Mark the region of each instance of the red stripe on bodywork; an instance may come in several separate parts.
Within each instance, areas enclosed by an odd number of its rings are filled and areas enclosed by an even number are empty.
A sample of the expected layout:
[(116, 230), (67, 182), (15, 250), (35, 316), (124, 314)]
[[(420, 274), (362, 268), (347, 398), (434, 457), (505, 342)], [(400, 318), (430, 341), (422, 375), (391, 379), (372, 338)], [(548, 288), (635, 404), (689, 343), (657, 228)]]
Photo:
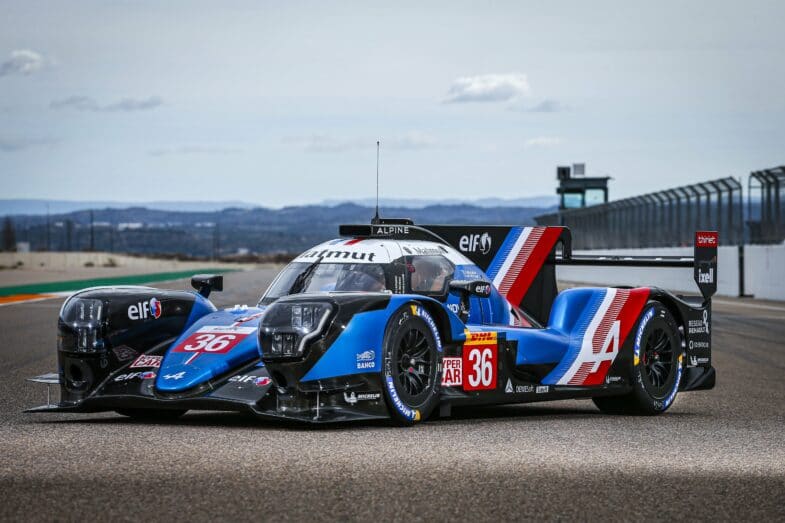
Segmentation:
[[(619, 321), (619, 338), (618, 345), (620, 353), (631, 330), (636, 323), (650, 295), (650, 288), (638, 288), (634, 289), (618, 289), (615, 298), (606, 312), (592, 339), (592, 353), (599, 354), (604, 348), (607, 353), (610, 346), (604, 346), (608, 334), (614, 322)], [(574, 377), (570, 380), (570, 384), (590, 386), (602, 384), (612, 364), (612, 359), (600, 363), (597, 371), (591, 373), (591, 363), (587, 366), (582, 365)]]
[(349, 240), (344, 244), (347, 245), (353, 245), (362, 241), (362, 238), (355, 238), (350, 240)]
[[(507, 299), (511, 303), (518, 306), (522, 301), (551, 251), (562, 233), (562, 227), (535, 227), (528, 236), (521, 250), (517, 255), (507, 274), (504, 278), (499, 290)], [(508, 279), (513, 283), (505, 286)]]

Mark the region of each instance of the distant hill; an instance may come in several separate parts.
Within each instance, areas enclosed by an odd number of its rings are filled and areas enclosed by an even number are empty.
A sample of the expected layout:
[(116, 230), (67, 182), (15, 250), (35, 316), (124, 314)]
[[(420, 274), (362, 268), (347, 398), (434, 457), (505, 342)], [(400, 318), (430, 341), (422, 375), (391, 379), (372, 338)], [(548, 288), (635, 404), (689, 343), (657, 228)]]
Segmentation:
[[(292, 206), (279, 209), (234, 207), (216, 211), (173, 211), (142, 207), (97, 209), (93, 211), (92, 245), (95, 250), (148, 254), (156, 253), (185, 254), (193, 256), (227, 255), (237, 253), (298, 253), (317, 243), (337, 236), (338, 225), (344, 223), (368, 223), (374, 212), (373, 207), (348, 203), (332, 206), (322, 205)], [(464, 224), (503, 224), (526, 225), (534, 223), (533, 217), (550, 211), (556, 207), (485, 207), (463, 204), (459, 205), (430, 205), (420, 208), (382, 207), (382, 216), (412, 218), (417, 223)], [(11, 217), (15, 225), (17, 241), (29, 241), (33, 250), (47, 249), (47, 236), (51, 250), (86, 250), (91, 246), (90, 211), (81, 210), (67, 213), (50, 213), (48, 236), (45, 215), (15, 215)]]
[[(241, 201), (165, 201), (149, 202), (97, 201), (79, 201), (36, 199), (0, 199), (0, 216), (11, 215), (43, 215), (47, 213), (47, 206), (49, 214), (62, 214), (91, 209), (112, 209), (145, 208), (155, 210), (182, 212), (209, 212), (232, 208), (252, 209), (260, 205)], [(419, 209), (436, 205), (468, 205), (485, 208), (496, 207), (551, 207), (558, 204), (556, 196), (538, 196), (534, 197), (510, 199), (488, 198), (475, 200), (461, 199), (434, 200), (428, 199), (401, 199), (387, 198), (379, 200), (382, 208), (404, 208)], [(326, 200), (317, 205), (332, 207), (348, 203), (366, 207), (374, 207), (375, 201), (372, 197), (355, 201), (349, 201), (336, 199)]]
[[(469, 205), (479, 207), (552, 207), (558, 204), (558, 196), (536, 196), (532, 197), (510, 199), (496, 198), (484, 198), (472, 200), (466, 199), (406, 199), (380, 198), (380, 207), (413, 208), (422, 208), (437, 205)], [(323, 200), (324, 205), (332, 206), (344, 203), (352, 203), (363, 206), (370, 207), (375, 207), (375, 199), (370, 198), (351, 201), (333, 199)]]
[(50, 214), (60, 214), (89, 209), (120, 209), (132, 207), (142, 207), (159, 210), (178, 211), (216, 211), (231, 207), (246, 208), (254, 207), (256, 205), (245, 202), (236, 201), (198, 202), (176, 201), (140, 202), (101, 201), (78, 201), (35, 199), (0, 199), (0, 216), (7, 215), (29, 215), (46, 214), (48, 205)]

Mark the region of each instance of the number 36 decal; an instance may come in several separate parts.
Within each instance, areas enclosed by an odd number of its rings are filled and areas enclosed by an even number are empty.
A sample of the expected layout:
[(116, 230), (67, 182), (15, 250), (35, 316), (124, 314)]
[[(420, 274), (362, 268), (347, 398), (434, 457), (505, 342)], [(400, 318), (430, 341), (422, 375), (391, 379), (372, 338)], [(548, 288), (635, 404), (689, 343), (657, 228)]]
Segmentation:
[(218, 354), (227, 353), (247, 336), (255, 331), (254, 327), (210, 326), (206, 326), (199, 329), (184, 340), (172, 351), (175, 352), (198, 353)]
[(497, 336), (495, 332), (488, 333), (471, 333), (467, 335), (467, 340), (463, 348), (463, 389), (469, 391), (495, 389), (497, 380), (497, 359), (498, 347)]

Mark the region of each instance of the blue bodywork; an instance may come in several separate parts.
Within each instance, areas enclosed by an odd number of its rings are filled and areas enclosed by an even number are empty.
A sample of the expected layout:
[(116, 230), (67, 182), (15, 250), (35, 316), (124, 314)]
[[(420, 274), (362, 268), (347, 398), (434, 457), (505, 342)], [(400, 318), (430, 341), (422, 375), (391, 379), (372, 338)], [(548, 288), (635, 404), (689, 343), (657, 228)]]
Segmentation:
[[(556, 384), (578, 355), (583, 334), (605, 295), (606, 289), (584, 288), (567, 290), (558, 295), (553, 305), (549, 323), (544, 329), (510, 326), (510, 304), (493, 286), (489, 298), (471, 297), (469, 319), (465, 325), (456, 314), (460, 296), (450, 294), (444, 302), (420, 295), (394, 294), (384, 309), (358, 313), (300, 381), (307, 382), (360, 374), (381, 372), (384, 335), (389, 318), (399, 309), (408, 303), (417, 302), (440, 308), (448, 320), (450, 341), (459, 344), (466, 340), (466, 332), (502, 332), (507, 340), (517, 342), (516, 365), (556, 364), (556, 368), (542, 380), (546, 384)], [(189, 320), (189, 326), (167, 351), (155, 382), (156, 390), (167, 393), (183, 392), (229, 372), (260, 357), (257, 334), (249, 334), (226, 353), (201, 353), (196, 357), (191, 353), (174, 350), (201, 328), (212, 326), (228, 327), (234, 325), (257, 328), (264, 308), (238, 308), (216, 311), (208, 301), (197, 300)], [(457, 265), (453, 278), (491, 281), (490, 277), (475, 265)], [(505, 245), (513, 243), (520, 231), (513, 230), (496, 257), (506, 256)], [(499, 265), (494, 260), (490, 270)]]
[[(227, 373), (234, 369), (259, 357), (258, 340), (256, 333), (263, 308), (236, 307), (236, 308), (212, 312), (203, 315), (197, 320), (171, 345), (164, 358), (157, 376), (155, 386), (161, 392), (174, 393), (188, 390), (209, 380)], [(225, 353), (210, 353), (204, 352), (197, 354), (185, 352), (176, 352), (175, 349), (200, 329), (213, 326), (224, 327), (236, 326), (254, 329), (252, 333), (244, 335), (240, 342)]]

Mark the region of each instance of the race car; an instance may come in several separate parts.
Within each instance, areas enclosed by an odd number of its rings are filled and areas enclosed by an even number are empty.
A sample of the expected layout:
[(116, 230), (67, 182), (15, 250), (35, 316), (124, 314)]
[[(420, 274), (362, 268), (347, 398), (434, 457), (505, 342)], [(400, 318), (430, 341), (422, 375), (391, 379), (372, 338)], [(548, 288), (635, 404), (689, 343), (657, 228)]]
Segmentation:
[[(506, 404), (589, 397), (605, 413), (654, 415), (668, 410), (678, 392), (713, 388), (716, 374), (711, 364), (711, 299), (717, 283), (717, 232), (696, 232), (695, 257), (597, 257), (573, 255), (570, 231), (564, 227), (416, 225), (409, 219), (376, 219), (370, 224), (340, 226), (340, 236), (300, 254), (279, 273), (256, 305), (218, 309), (209, 301), (210, 292), (223, 290), (222, 276), (196, 275), (191, 279), (195, 292), (139, 287), (99, 287), (76, 292), (65, 301), (58, 316), (58, 372), (31, 379), (60, 388), (60, 400), (27, 412), (114, 412), (138, 418), (176, 418), (191, 409), (238, 411), (262, 417), (318, 423), (385, 418), (407, 426), (436, 415), (449, 417), (453, 406)], [(677, 296), (655, 287), (557, 288), (556, 269), (559, 265), (673, 267), (692, 267), (701, 296)]]

